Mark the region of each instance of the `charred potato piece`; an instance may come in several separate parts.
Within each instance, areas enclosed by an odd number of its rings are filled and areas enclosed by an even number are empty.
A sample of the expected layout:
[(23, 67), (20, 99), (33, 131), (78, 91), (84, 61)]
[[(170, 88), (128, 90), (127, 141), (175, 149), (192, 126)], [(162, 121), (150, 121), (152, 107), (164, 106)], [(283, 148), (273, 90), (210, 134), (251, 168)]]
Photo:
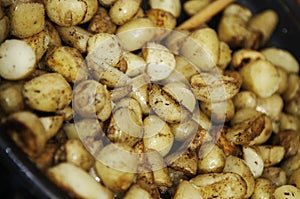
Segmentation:
[(8, 116), (3, 125), (4, 132), (8, 134), (16, 144), (18, 146), (30, 157), (35, 157), (39, 155), (42, 151), (44, 147), (47, 140), (45, 129), (42, 123), (36, 114), (26, 111), (14, 113)]

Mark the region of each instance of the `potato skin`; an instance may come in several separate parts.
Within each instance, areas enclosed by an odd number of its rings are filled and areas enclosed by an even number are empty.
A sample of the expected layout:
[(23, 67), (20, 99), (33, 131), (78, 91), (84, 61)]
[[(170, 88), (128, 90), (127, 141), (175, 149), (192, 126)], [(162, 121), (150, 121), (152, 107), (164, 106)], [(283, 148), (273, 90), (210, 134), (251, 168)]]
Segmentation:
[(99, 120), (103, 121), (109, 118), (109, 117), (111, 113), (111, 104), (110, 95), (108, 95), (108, 92), (106, 86), (94, 80), (86, 80), (81, 82), (76, 85), (73, 91), (73, 99), (72, 103), (73, 107), (77, 114), (78, 114), (82, 117), (87, 118), (94, 118), (96, 115)]
[(273, 139), (272, 140), (272, 144), (276, 145), (280, 145), (284, 147), (286, 152), (285, 153), (285, 158), (290, 157), (299, 153), (300, 136), (298, 131), (290, 130), (284, 130), (275, 135)]
[(202, 197), (198, 197), (201, 198), (230, 198), (235, 199), (244, 198), (248, 198), (246, 195), (247, 190), (247, 186), (246, 182), (243, 178), (243, 177), (235, 173), (231, 172), (224, 172), (222, 173), (212, 173), (202, 174), (198, 175), (190, 180), (189, 182), (191, 182), (197, 189)]
[(20, 111), (24, 109), (24, 101), (22, 93), (22, 89), (23, 85), (22, 83), (9, 82), (7, 82), (0, 85), (0, 107), (3, 114), (6, 114)]
[(139, 9), (140, 5), (142, 1), (140, 0), (117, 0), (112, 6), (109, 11), (109, 14), (112, 19), (113, 22), (118, 25), (121, 25), (127, 22), (131, 19), (132, 19)]
[[(52, 167), (46, 171), (47, 176), (54, 182), (62, 189), (71, 195), (77, 198), (84, 198), (107, 199), (113, 199), (114, 197), (112, 192), (107, 188), (102, 185), (96, 181), (86, 172), (82, 169), (70, 163), (61, 163), (53, 167)], [(78, 186), (78, 180), (82, 186)]]
[(28, 3), (20, 1), (17, 1), (19, 2), (13, 4), (10, 8), (11, 33), (15, 36), (21, 38), (26, 38), (38, 33), (44, 29), (45, 25), (45, 12), (44, 5), (40, 3)]
[(67, 0), (63, 1), (57, 0), (45, 0), (44, 2), (47, 14), (51, 21), (61, 26), (70, 26), (79, 24), (84, 23), (90, 20), (96, 11), (97, 11), (98, 3), (96, 0), (83, 1), (79, 0)]
[[(9, 18), (6, 16), (0, 16), (0, 43), (1, 43), (7, 38), (9, 34), (10, 26)], [(0, 13), (1, 15), (1, 11), (0, 9)]]
[(71, 87), (61, 74), (57, 73), (46, 73), (48, 74), (41, 75), (32, 79), (24, 84), (23, 94), (25, 99), (25, 103), (30, 107), (36, 110), (47, 112), (54, 112), (62, 109), (71, 103), (72, 95), (72, 89)]
[(77, 79), (82, 66), (83, 68), (84, 66), (84, 60), (80, 52), (75, 48), (70, 47), (66, 46), (59, 46), (61, 47), (57, 47), (48, 54), (46, 59), (46, 63), (48, 67), (54, 71), (63, 75), (66, 80), (74, 83)]
[(94, 34), (100, 33), (101, 32), (108, 33), (112, 34), (115, 33), (117, 27), (116, 24), (113, 23), (106, 9), (101, 7), (99, 7), (96, 13), (91, 20), (88, 27), (88, 31)]
[(50, 37), (47, 31), (44, 30), (30, 37), (28, 37), (22, 40), (26, 42), (31, 46), (35, 53), (37, 62), (41, 60), (47, 50), (48, 50)]
[(87, 49), (87, 43), (88, 39), (93, 35), (91, 33), (84, 29), (79, 26), (72, 26), (66, 27), (56, 26), (56, 28), (62, 41), (69, 46), (73, 47), (77, 49), (82, 53), (86, 53)]
[(243, 66), (240, 71), (243, 81), (243, 83), (242, 87), (247, 90), (253, 91), (254, 93), (260, 97), (264, 98), (272, 96), (273, 94), (277, 92), (278, 88), (279, 88), (280, 80), (278, 72), (276, 68), (272, 63), (265, 60), (258, 60), (251, 62), (248, 64)]
[(268, 199), (272, 199), (274, 197), (273, 194), (275, 190), (275, 186), (273, 185), (271, 181), (265, 178), (257, 178), (255, 182), (255, 187), (252, 197), (251, 195), (251, 199), (261, 199), (263, 198)]

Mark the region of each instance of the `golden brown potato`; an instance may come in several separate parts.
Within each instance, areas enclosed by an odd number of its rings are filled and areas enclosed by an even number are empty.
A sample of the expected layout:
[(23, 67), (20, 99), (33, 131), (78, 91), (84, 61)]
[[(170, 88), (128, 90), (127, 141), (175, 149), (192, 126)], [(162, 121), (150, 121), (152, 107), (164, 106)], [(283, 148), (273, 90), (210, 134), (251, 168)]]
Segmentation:
[[(272, 10), (266, 10), (257, 14), (250, 19), (248, 24), (249, 28), (255, 31), (258, 31), (263, 37), (260, 46), (264, 45), (269, 39), (270, 38), (278, 23), (278, 16), (276, 12)], [(264, 24), (268, 24), (267, 26)]]
[(88, 80), (77, 83), (73, 91), (73, 107), (77, 114), (78, 114), (83, 117), (87, 118), (91, 118), (98, 117), (101, 115), (101, 110), (103, 110), (105, 106), (105, 104), (111, 104), (109, 98), (107, 98), (106, 93), (108, 93), (106, 87), (102, 84), (94, 80)]
[(143, 114), (149, 114), (150, 110), (149, 101), (149, 91), (148, 93), (150, 86), (149, 81), (149, 77), (144, 74), (142, 74), (133, 79), (132, 83), (133, 87), (132, 88), (131, 97), (137, 100), (139, 103), (141, 107)]
[(183, 57), (178, 55), (179, 56), (175, 56), (176, 64), (176, 65), (174, 70), (168, 78), (169, 79), (171, 79), (172, 75), (175, 75), (173, 76), (175, 80), (173, 81), (178, 81), (182, 79), (183, 82), (188, 81), (190, 81), (190, 78), (194, 75), (198, 73), (195, 67)]
[(286, 198), (291, 199), (295, 199), (300, 197), (300, 189), (292, 185), (283, 185), (281, 186), (276, 188), (273, 195), (274, 195), (275, 199), (284, 199)]
[(174, 54), (170, 51), (163, 45), (158, 43), (152, 42), (148, 42), (144, 48), (142, 50), (142, 56), (145, 60), (147, 64), (146, 71), (146, 73), (150, 76), (150, 80), (154, 82), (167, 78), (170, 74), (174, 71), (176, 63)]
[[(84, 198), (92, 197), (96, 199), (113, 199), (113, 193), (107, 188), (102, 185), (96, 181), (86, 172), (82, 169), (70, 163), (61, 163), (57, 165), (48, 169), (46, 173), (48, 177), (60, 187), (71, 195), (75, 195), (79, 197)], [(78, 183), (82, 184), (82, 186), (78, 187)]]
[(36, 166), (44, 172), (48, 169), (53, 165), (53, 161), (55, 153), (59, 146), (57, 143), (46, 143), (44, 147), (42, 152), (36, 157), (30, 159), (36, 164)]
[(108, 33), (112, 34), (116, 32), (117, 27), (116, 24), (113, 23), (106, 9), (102, 7), (98, 7), (98, 9), (96, 13), (91, 20), (88, 27), (88, 31), (94, 34), (100, 33), (101, 32)]
[(77, 49), (78, 50), (82, 53), (86, 53), (87, 49), (87, 43), (88, 39), (93, 35), (86, 30), (78, 26), (72, 26), (66, 27), (56, 26), (56, 28), (62, 40), (63, 41), (68, 45), (69, 45)]
[(240, 110), (236, 112), (236, 113), (230, 122), (232, 127), (228, 129), (226, 133), (226, 138), (234, 143), (238, 144), (239, 145), (250, 145), (259, 144), (263, 143), (268, 140), (272, 133), (272, 129), (271, 122), (269, 118), (263, 114), (253, 109), (240, 109)]
[(180, 106), (179, 102), (174, 99), (171, 95), (162, 89), (157, 84), (153, 84), (149, 93), (149, 102), (150, 106), (157, 115), (164, 120), (170, 123), (176, 123), (180, 122), (185, 113), (183, 113), (182, 109), (184, 108)]
[(137, 184), (134, 185), (129, 188), (131, 189), (129, 189), (124, 197), (124, 199), (137, 199), (141, 198), (148, 199), (152, 199), (152, 198), (149, 192), (148, 192), (144, 189), (142, 188)]
[[(200, 194), (201, 195), (195, 198), (212, 198), (216, 196), (221, 196), (225, 198), (236, 198), (234, 199), (243, 198), (247, 198), (247, 185), (244, 180), (242, 176), (233, 172), (226, 172), (226, 171), (222, 173), (215, 173), (201, 174), (195, 177), (190, 180), (190, 183), (194, 185)], [(231, 187), (229, 192), (227, 188)]]
[(243, 6), (237, 4), (233, 4), (229, 6), (224, 10), (223, 15), (220, 22), (218, 26), (218, 33), (221, 41), (223, 41), (230, 45), (232, 47), (241, 47), (250, 33), (248, 29), (247, 28), (247, 23), (252, 16), (252, 12), (247, 8)]
[(295, 170), (288, 179), (288, 183), (292, 185), (295, 185), (299, 190), (300, 188), (300, 175), (299, 177), (300, 173), (300, 169), (299, 168)]
[(40, 61), (48, 49), (49, 45), (49, 41), (50, 39), (49, 35), (47, 31), (44, 30), (40, 32), (24, 39), (22, 40), (28, 43), (33, 49), (35, 52), (36, 56), (36, 60), (37, 62)]
[(50, 139), (56, 135), (62, 126), (63, 122), (63, 116), (57, 115), (53, 116), (47, 116), (41, 117), (39, 118), (41, 123), (43, 124), (45, 131), (45, 135), (47, 139)]
[(272, 63), (265, 60), (256, 60), (245, 65), (241, 68), (240, 73), (242, 77), (243, 81), (243, 86), (242, 86), (244, 89), (252, 91), (259, 96), (263, 98), (265, 97), (269, 97), (276, 92), (279, 88), (280, 80), (278, 72), (276, 68)]
[(252, 197), (251, 195), (251, 199), (260, 199), (264, 198), (267, 199), (271, 199), (273, 198), (273, 194), (275, 190), (275, 187), (270, 180), (263, 178), (257, 178), (255, 181), (255, 187)]
[(201, 173), (217, 173), (222, 171), (225, 165), (225, 155), (223, 151), (216, 145), (212, 143), (209, 143), (202, 145), (198, 155), (199, 159), (198, 164), (198, 172)]
[(166, 160), (169, 162), (169, 167), (178, 171), (180, 171), (189, 176), (193, 176), (197, 174), (198, 156), (195, 150), (188, 148), (189, 149), (185, 149), (185, 151), (180, 151), (171, 154), (167, 156)]
[(299, 153), (295, 155), (284, 159), (281, 163), (280, 166), (285, 172), (287, 177), (289, 178), (293, 172), (299, 168), (300, 168), (300, 155)]
[[(155, 34), (154, 40), (158, 40), (159, 41), (161, 40), (169, 34), (170, 30), (174, 29), (176, 25), (176, 18), (170, 13), (160, 9), (151, 9), (147, 11), (147, 16), (155, 25), (158, 29), (156, 31), (156, 36)], [(160, 27), (161, 30), (159, 30)]]
[(180, 102), (180, 105), (186, 108), (188, 111), (193, 112), (196, 108), (197, 102), (191, 90), (186, 84), (177, 82), (172, 82), (170, 83), (166, 83), (168, 84), (164, 85), (163, 90), (169, 93), (176, 101)]
[(240, 92), (236, 94), (233, 98), (233, 102), (236, 110), (237, 110), (245, 108), (255, 108), (257, 103), (257, 97), (254, 92), (248, 91), (240, 91)]
[(260, 152), (261, 151), (256, 150), (256, 148), (248, 146), (243, 146), (242, 148), (243, 154), (243, 158), (245, 161), (245, 162), (250, 169), (254, 177), (255, 178), (256, 178), (260, 177), (263, 171), (265, 165), (264, 162), (263, 158)]
[(70, 139), (62, 145), (56, 152), (54, 159), (56, 163), (57, 164), (61, 162), (67, 162), (73, 164), (78, 167), (82, 168), (82, 169), (87, 171), (88, 170), (94, 165), (95, 160), (93, 156), (89, 153), (83, 144), (80, 139)]
[(279, 167), (266, 167), (263, 172), (261, 176), (263, 178), (265, 178), (271, 181), (276, 187), (284, 185), (287, 183), (287, 178), (286, 174), (283, 169), (282, 169)]
[(270, 48), (266, 48), (262, 49), (261, 53), (265, 56), (267, 60), (268, 60), (275, 65), (281, 68), (285, 71), (289, 73), (298, 73), (299, 71), (299, 64), (294, 56), (289, 52), (283, 49), (271, 47)]
[[(275, 47), (261, 47), (272, 34), (277, 22), (277, 14), (270, 9), (253, 16), (252, 10), (232, 0), (148, 0), (0, 0), (0, 126), (24, 152), (32, 162), (46, 174), (52, 181), (72, 198), (94, 198), (157, 199), (161, 198), (184, 199), (206, 199), (210, 198), (231, 199), (277, 199), (298, 197), (300, 185), (300, 122), (300, 91), (299, 64), (289, 52)], [(188, 29), (176, 23), (191, 24), (195, 20), (204, 23)], [(195, 15), (200, 16), (182, 23), (182, 17)], [(211, 19), (218, 11), (221, 18)]]
[(54, 25), (53, 25), (51, 21), (47, 20), (46, 19), (45, 26), (45, 30), (47, 33), (49, 38), (49, 42), (48, 46), (50, 50), (54, 47), (60, 46), (62, 45), (60, 36)]
[(274, 121), (278, 121), (280, 118), (283, 111), (284, 104), (283, 100), (280, 95), (276, 94), (271, 95), (273, 96), (262, 98), (257, 98), (256, 103), (256, 110), (265, 114), (270, 117), (270, 119)]
[(90, 20), (96, 12), (98, 8), (98, 1), (96, 0), (83, 1), (75, 0), (60, 1), (58, 0), (45, 0), (44, 3), (46, 11), (47, 14), (51, 21), (61, 26), (70, 26), (79, 24), (84, 23)]
[(285, 158), (290, 157), (299, 153), (300, 141), (300, 135), (298, 131), (292, 130), (284, 130), (275, 135), (272, 141), (272, 144), (276, 145), (280, 145), (284, 147), (285, 149)]
[(122, 25), (132, 19), (139, 9), (141, 2), (141, 0), (117, 0), (111, 7), (109, 11), (109, 14), (113, 22), (118, 25)]
[(276, 165), (282, 161), (285, 155), (285, 149), (283, 146), (267, 145), (258, 145), (260, 146), (256, 146), (255, 148), (258, 152), (262, 158), (264, 162), (264, 166), (267, 167), (273, 166)]
[(34, 78), (24, 84), (23, 94), (25, 99), (25, 103), (32, 108), (36, 110), (48, 112), (54, 112), (64, 108), (71, 103), (72, 95), (72, 89), (68, 82), (64, 78), (63, 76), (58, 73), (47, 73)]
[(5, 14), (3, 11), (2, 7), (0, 7), (0, 44), (6, 39), (9, 34), (10, 30), (10, 23), (9, 19)]
[(227, 43), (226, 43), (222, 41), (220, 41), (219, 46), (220, 50), (219, 48), (219, 59), (217, 65), (219, 68), (224, 70), (228, 66), (231, 61), (232, 57), (232, 51)]
[(22, 38), (29, 37), (40, 32), (41, 31), (45, 28), (45, 12), (44, 5), (41, 3), (27, 2), (17, 1), (10, 6), (10, 14), (11, 30), (11, 34), (17, 37)]
[(282, 113), (280, 119), (280, 131), (291, 130), (296, 130), (296, 131), (300, 130), (300, 125), (299, 125), (300, 123), (299, 118), (295, 116), (290, 114)]
[(60, 74), (68, 81), (73, 83), (77, 80), (85, 79), (84, 77), (80, 77), (81, 75), (84, 76), (83, 71), (82, 73), (84, 66), (84, 61), (82, 56), (80, 52), (75, 48), (70, 47), (66, 46), (61, 46), (53, 49), (46, 57), (46, 65), (52, 70)]
[(166, 0), (162, 1), (158, 0), (150, 0), (149, 4), (152, 9), (160, 9), (170, 13), (175, 17), (179, 17), (179, 16), (181, 12), (181, 4), (179, 0)]
[(117, 36), (113, 34), (105, 33), (99, 33), (90, 37), (87, 42), (87, 60), (88, 64), (90, 63), (89, 67), (96, 68), (100, 68), (98, 69), (93, 69), (98, 72), (97, 75), (101, 75), (102, 71), (103, 73), (105, 69), (106, 68), (110, 66), (115, 66), (120, 61), (122, 52), (122, 49), (119, 43), (119, 40)]
[(184, 180), (183, 180), (179, 183), (174, 196), (174, 199), (190, 199), (199, 198), (203, 198), (201, 192), (200, 194), (196, 186), (191, 182)]
[(223, 123), (228, 121), (231, 120), (235, 113), (235, 108), (233, 103), (231, 99), (228, 99), (228, 100), (221, 102), (215, 102), (211, 103), (201, 102), (200, 104), (200, 108), (213, 122), (218, 123)]
[(199, 29), (191, 33), (189, 37), (186, 38), (182, 44), (180, 51), (180, 55), (184, 56), (187, 60), (196, 66), (198, 70), (205, 71), (209, 71), (213, 69), (215, 69), (214, 68), (218, 62), (219, 56), (219, 39), (217, 34), (215, 30), (211, 28), (207, 27), (205, 28)]
[[(121, 143), (133, 147), (137, 142), (141, 140), (143, 136), (142, 133), (143, 132), (142, 125), (142, 114), (141, 109), (138, 102), (131, 98), (125, 98), (116, 104), (114, 108), (112, 117), (111, 117), (106, 131), (106, 135), (108, 139), (114, 143)], [(122, 107), (121, 103), (127, 104), (127, 107)]]
[(172, 146), (174, 141), (174, 137), (168, 124), (157, 116), (155, 115), (150, 115), (143, 120), (144, 132), (143, 143), (144, 141), (144, 147), (147, 149), (153, 149), (157, 151), (163, 156), (167, 155), (171, 149)]
[(247, 198), (251, 196), (253, 194), (255, 185), (255, 180), (251, 170), (244, 160), (239, 158), (235, 156), (227, 156), (226, 159), (225, 165), (223, 171), (224, 172), (232, 172), (240, 175), (244, 180), (247, 186), (247, 188), (245, 198)]
[(231, 64), (234, 68), (240, 68), (247, 64), (248, 64), (253, 61), (258, 60), (265, 60), (265, 59), (264, 55), (260, 52), (255, 50), (243, 48), (234, 52), (232, 57)]
[(116, 32), (119, 38), (119, 41), (123, 49), (130, 51), (134, 51), (142, 48), (147, 42), (151, 41), (155, 34), (155, 28), (154, 30), (155, 25), (150, 19), (146, 18), (137, 18), (131, 20), (124, 24), (118, 27), (117, 32)]
[(20, 111), (24, 109), (24, 99), (22, 94), (23, 84), (21, 83), (15, 82), (17, 83), (11, 82), (5, 82), (7, 83), (2, 83), (0, 86), (0, 105), (1, 109), (3, 112), (3, 114), (9, 114), (15, 112)]
[(105, 186), (112, 190), (116, 192), (122, 192), (128, 189), (133, 182), (135, 178), (137, 169), (137, 155), (134, 154), (132, 149), (126, 145), (116, 144), (109, 144), (104, 147), (96, 158), (95, 167), (97, 173)]

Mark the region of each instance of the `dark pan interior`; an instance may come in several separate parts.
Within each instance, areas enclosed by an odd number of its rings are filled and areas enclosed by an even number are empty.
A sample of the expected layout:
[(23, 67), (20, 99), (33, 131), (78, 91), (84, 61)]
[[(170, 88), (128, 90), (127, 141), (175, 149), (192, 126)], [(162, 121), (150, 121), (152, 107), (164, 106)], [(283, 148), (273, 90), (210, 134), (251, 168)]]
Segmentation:
[[(0, 164), (7, 168), (16, 175), (19, 182), (23, 186), (34, 196), (37, 198), (62, 199), (69, 198), (64, 192), (59, 189), (51, 182), (29, 161), (24, 153), (18, 148), (14, 144), (5, 134), (2, 133), (0, 128)], [(275, 32), (270, 40), (265, 46), (273, 46), (285, 49), (289, 51), (300, 61), (300, 19), (300, 10), (294, 1), (284, 0), (238, 0), (237, 2), (251, 9), (254, 14), (266, 9), (273, 9), (279, 14), (279, 23)], [(216, 23), (217, 25), (218, 15), (214, 21), (210, 22), (213, 27)], [(179, 23), (187, 17), (183, 14), (179, 20)]]

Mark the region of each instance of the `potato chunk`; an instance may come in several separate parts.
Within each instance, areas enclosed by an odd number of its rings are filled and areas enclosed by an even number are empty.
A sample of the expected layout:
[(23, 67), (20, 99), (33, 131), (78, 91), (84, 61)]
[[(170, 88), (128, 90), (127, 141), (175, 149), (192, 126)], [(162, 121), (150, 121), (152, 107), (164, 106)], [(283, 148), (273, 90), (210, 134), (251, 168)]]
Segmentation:
[(45, 25), (45, 12), (43, 4), (39, 3), (26, 3), (21, 1), (17, 1), (17, 3), (13, 4), (10, 8), (10, 15), (11, 25), (12, 35), (17, 36), (15, 37), (23, 38), (31, 36), (38, 33), (44, 29)]
[[(18, 80), (23, 79), (27, 77), (34, 71), (36, 63), (36, 56), (34, 51), (32, 47), (24, 41), (13, 39), (9, 39), (11, 40), (7, 40), (1, 44), (0, 49), (0, 76), (8, 80)], [(17, 55), (17, 60), (16, 58)]]

